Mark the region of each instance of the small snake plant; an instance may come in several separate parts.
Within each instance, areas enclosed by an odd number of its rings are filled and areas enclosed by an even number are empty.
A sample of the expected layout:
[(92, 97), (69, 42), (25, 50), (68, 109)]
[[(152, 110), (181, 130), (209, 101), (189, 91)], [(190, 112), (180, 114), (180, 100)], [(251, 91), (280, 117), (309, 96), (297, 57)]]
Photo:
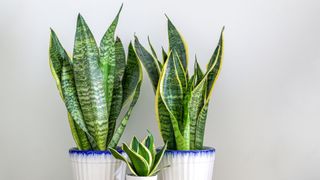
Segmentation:
[(122, 147), (123, 151), (125, 151), (128, 156), (129, 160), (118, 152), (118, 151), (112, 148), (110, 148), (110, 150), (114, 157), (125, 162), (133, 175), (136, 176), (153, 176), (157, 174), (161, 169), (159, 168), (158, 167), (162, 159), (164, 153), (167, 147), (167, 144), (164, 145), (160, 151), (156, 152), (153, 135), (149, 133), (145, 139), (141, 142), (135, 137), (132, 139), (130, 147), (126, 144), (124, 142)]
[[(99, 48), (88, 26), (82, 16), (78, 15), (75, 39), (74, 45), (73, 56), (69, 57), (67, 53), (59, 41), (55, 32), (51, 29), (51, 35), (49, 53), (49, 57), (50, 67), (58, 88), (60, 94), (66, 106), (68, 113), (68, 118), (72, 134), (78, 148), (82, 150), (105, 150), (109, 147), (116, 147), (117, 144), (125, 128), (133, 108), (138, 99), (142, 80), (142, 75), (141, 66), (134, 51), (132, 44), (130, 42), (127, 59), (121, 40), (115, 37), (115, 32), (122, 7), (100, 42)], [(116, 122), (123, 106), (130, 102), (129, 107), (119, 125), (116, 129)]]
[(169, 47), (168, 54), (162, 47), (162, 63), (158, 58), (156, 53), (148, 38), (151, 53), (144, 48), (136, 36), (134, 45), (138, 57), (144, 66), (152, 83), (155, 94), (156, 115), (162, 137), (164, 142), (168, 142), (168, 149), (179, 150), (203, 149), (203, 143), (205, 127), (209, 102), (215, 83), (220, 71), (223, 54), (223, 27), (219, 42), (207, 66), (206, 72), (202, 71), (196, 59), (195, 58), (194, 75), (188, 74), (188, 55), (187, 46), (181, 35), (168, 17), (168, 25)]

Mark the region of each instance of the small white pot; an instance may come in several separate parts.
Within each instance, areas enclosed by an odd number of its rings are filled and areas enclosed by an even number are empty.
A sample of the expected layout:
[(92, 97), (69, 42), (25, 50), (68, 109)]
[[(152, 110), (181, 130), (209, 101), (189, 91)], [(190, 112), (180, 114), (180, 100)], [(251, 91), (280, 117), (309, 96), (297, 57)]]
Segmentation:
[(204, 150), (193, 150), (187, 151), (171, 150), (167, 150), (165, 153), (160, 167), (163, 167), (169, 165), (169, 167), (164, 169), (159, 172), (159, 180), (197, 180), (195, 179), (203, 180), (212, 180), (213, 176), (213, 171), (215, 156), (215, 148), (205, 147)]
[(126, 175), (126, 180), (157, 180), (157, 175), (155, 176), (140, 176)]
[[(73, 174), (74, 180), (125, 180), (126, 164), (123, 162), (114, 158), (110, 151), (81, 151), (74, 148), (69, 150), (69, 153), (72, 164)], [(124, 151), (119, 150), (120, 154), (124, 154)]]

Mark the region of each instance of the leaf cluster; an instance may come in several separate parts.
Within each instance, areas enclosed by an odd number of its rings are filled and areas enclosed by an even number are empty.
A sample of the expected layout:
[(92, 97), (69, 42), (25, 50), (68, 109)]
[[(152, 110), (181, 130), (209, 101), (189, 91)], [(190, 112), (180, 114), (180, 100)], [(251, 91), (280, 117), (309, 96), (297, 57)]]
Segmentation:
[(208, 63), (205, 71), (203, 71), (195, 58), (194, 71), (194, 75), (188, 74), (188, 52), (187, 45), (182, 36), (178, 31), (169, 18), (168, 19), (169, 50), (165, 51), (162, 47), (162, 60), (159, 59), (149, 39), (150, 53), (146, 48), (142, 46), (136, 36), (134, 45), (138, 58), (142, 63), (150, 78), (155, 93), (156, 115), (162, 137), (164, 142), (168, 142), (168, 149), (186, 150), (203, 148), (203, 143), (205, 127), (209, 102), (216, 81), (220, 71), (222, 62), (224, 45), (223, 40), (223, 34), (224, 28), (222, 29), (218, 45), (215, 49), (213, 54)]
[[(142, 80), (142, 74), (141, 67), (132, 44), (129, 44), (127, 58), (126, 56), (123, 45), (119, 37), (115, 38), (115, 32), (122, 6), (117, 15), (107, 30), (102, 39), (99, 48), (92, 33), (84, 19), (80, 14), (78, 14), (74, 45), (73, 54), (70, 58), (61, 44), (55, 32), (51, 29), (50, 45), (49, 50), (49, 61), (52, 74), (56, 82), (60, 95), (64, 102), (68, 112), (68, 119), (73, 137), (77, 145), (78, 149), (85, 150), (91, 149), (96, 150), (105, 150), (109, 147), (116, 147), (139, 96), (140, 88)], [(125, 113), (120, 122), (118, 127), (116, 127), (118, 117), (125, 104), (129, 104), (129, 108)]]

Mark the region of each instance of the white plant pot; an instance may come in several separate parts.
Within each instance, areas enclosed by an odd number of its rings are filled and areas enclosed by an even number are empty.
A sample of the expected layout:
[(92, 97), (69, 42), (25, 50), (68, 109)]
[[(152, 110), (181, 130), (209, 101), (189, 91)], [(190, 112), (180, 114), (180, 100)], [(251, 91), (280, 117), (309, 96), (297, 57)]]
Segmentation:
[[(69, 150), (69, 153), (72, 164), (73, 174), (73, 179), (76, 180), (125, 180), (126, 168), (126, 164), (123, 162), (114, 158), (110, 151), (81, 151), (74, 148)], [(121, 154), (125, 153), (123, 151), (119, 150)]]
[(126, 175), (126, 180), (157, 180), (157, 175), (155, 176), (149, 176), (151, 177), (147, 176), (140, 177), (142, 176), (140, 176)]
[(187, 151), (171, 150), (167, 150), (165, 153), (160, 167), (163, 167), (169, 165), (169, 167), (164, 169), (159, 172), (159, 180), (197, 180), (195, 179), (203, 180), (212, 180), (213, 176), (213, 171), (215, 156), (215, 148), (205, 147), (204, 150), (193, 150)]

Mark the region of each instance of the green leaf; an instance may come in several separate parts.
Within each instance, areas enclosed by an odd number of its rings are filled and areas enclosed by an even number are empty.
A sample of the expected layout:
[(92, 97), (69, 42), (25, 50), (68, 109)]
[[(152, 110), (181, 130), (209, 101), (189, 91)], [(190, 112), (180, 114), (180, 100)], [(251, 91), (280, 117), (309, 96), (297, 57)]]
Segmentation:
[(139, 148), (139, 142), (137, 138), (135, 137), (134, 136), (131, 142), (131, 145), (130, 146), (133, 151), (138, 152)]
[(110, 151), (115, 158), (125, 162), (127, 165), (129, 169), (133, 175), (137, 176), (136, 172), (135, 171), (132, 163), (131, 163), (122, 155), (116, 150), (112, 148), (109, 148)]
[(152, 134), (148, 131), (148, 135), (147, 136), (143, 141), (143, 143), (148, 149), (151, 153), (152, 157), (153, 162), (156, 154), (156, 149), (154, 145), (154, 138)]
[(114, 134), (110, 143), (108, 146), (111, 147), (115, 147), (119, 141), (120, 138), (125, 128), (132, 111), (132, 110), (136, 103), (138, 99), (140, 93), (140, 89), (142, 81), (142, 70), (141, 65), (134, 51), (132, 44), (130, 42), (129, 46), (127, 64), (125, 68), (125, 71), (123, 79), (123, 104), (124, 104), (130, 99), (132, 99), (131, 103), (117, 130), (115, 134)]
[[(61, 78), (63, 62), (69, 60), (69, 58), (65, 50), (62, 46), (57, 37), (55, 32), (51, 29), (50, 43), (49, 54), (49, 62), (51, 71), (54, 78), (61, 97), (64, 102), (64, 98), (65, 99), (62, 92), (61, 83)], [(78, 148), (78, 149), (85, 150), (92, 148), (87, 137), (85, 133), (79, 126), (72, 118), (69, 112), (68, 113), (68, 119), (72, 135), (75, 141)]]
[[(147, 162), (149, 167), (150, 167), (151, 167), (153, 159), (152, 160), (152, 155), (151, 153), (145, 145), (139, 142), (138, 154), (140, 154)], [(150, 168), (149, 168), (149, 172), (150, 172)]]
[(140, 80), (141, 82), (142, 80), (142, 70), (141, 65), (135, 52), (133, 48), (132, 43), (130, 43), (128, 49), (128, 54), (127, 63), (125, 69), (125, 71), (122, 83), (123, 87), (123, 104), (127, 104), (126, 103), (133, 95)]
[(174, 65), (179, 81), (180, 82), (183, 89), (183, 93), (187, 92), (186, 91), (187, 85), (187, 78), (185, 70), (184, 71), (183, 66), (176, 51), (174, 51), (173, 57)]
[(148, 43), (151, 50), (152, 54), (156, 60), (157, 59), (158, 59), (155, 51), (151, 43), (149, 36), (148, 37)]
[(184, 41), (182, 36), (178, 31), (169, 18), (167, 16), (168, 22), (168, 28), (169, 46), (171, 51), (176, 51), (178, 54), (183, 66), (185, 70), (186, 71), (187, 71), (188, 63), (187, 47), (185, 42)]
[(209, 100), (211, 95), (213, 91), (214, 85), (219, 75), (222, 63), (224, 47), (224, 38), (223, 40), (224, 26), (221, 32), (220, 39), (218, 45), (215, 50), (214, 53), (211, 58), (207, 67), (209, 73), (208, 77), (207, 88), (208, 95), (207, 93), (207, 99)]
[(197, 86), (201, 80), (202, 80), (204, 75), (202, 70), (201, 69), (200, 65), (198, 63), (197, 58), (195, 58), (194, 70), (195, 78), (196, 78), (194, 84), (194, 86)]
[(112, 138), (111, 142), (109, 143), (108, 147), (116, 147), (123, 133), (129, 118), (131, 114), (132, 110), (136, 103), (138, 99), (140, 91), (141, 83), (141, 81), (139, 81), (139, 82), (136, 89), (134, 93), (134, 95), (129, 108), (122, 120), (120, 124)]
[(108, 121), (107, 110), (104, 87), (104, 78), (99, 66), (99, 51), (93, 36), (89, 28), (80, 14), (79, 14), (77, 22), (77, 28), (76, 32), (74, 49), (73, 60), (73, 66), (74, 76), (78, 97), (80, 103), (86, 126), (89, 132), (93, 137), (97, 143), (98, 149), (101, 150), (106, 150), (106, 142), (108, 131)]
[(96, 147), (92, 146), (85, 132), (81, 129), (77, 123), (75, 123), (70, 114), (69, 112), (68, 115), (68, 119), (72, 134), (73, 137), (76, 143), (79, 150), (88, 150), (94, 148)]
[(165, 105), (160, 95), (160, 86), (158, 86), (155, 99), (155, 108), (156, 116), (158, 124), (163, 141), (168, 143), (168, 149), (176, 149), (176, 141), (175, 137), (174, 132), (171, 121), (170, 114)]
[(198, 126), (199, 125), (197, 121), (198, 115), (204, 105), (205, 94), (206, 86), (206, 79), (204, 79), (197, 85), (191, 93), (191, 95), (188, 106), (188, 110), (190, 121), (190, 147), (191, 149), (195, 149), (196, 139), (196, 129)]
[(80, 104), (79, 104), (77, 96), (77, 92), (74, 81), (74, 77), (73, 70), (71, 66), (70, 61), (68, 58), (63, 61), (63, 65), (61, 75), (61, 87), (66, 107), (72, 118), (79, 126), (81, 129), (89, 135), (89, 133), (86, 127), (83, 116), (81, 110)]
[(115, 44), (115, 60), (116, 58), (115, 65), (115, 70), (116, 68), (114, 83), (114, 87), (110, 112), (109, 115), (109, 127), (108, 134), (107, 143), (108, 145), (111, 140), (116, 126), (116, 121), (120, 113), (122, 108), (123, 94), (122, 79), (124, 74), (126, 61), (125, 52), (121, 41), (120, 38), (117, 38)]
[(157, 170), (160, 163), (167, 148), (167, 142), (162, 149), (156, 154), (153, 166), (151, 170), (150, 175), (151, 176), (155, 175), (158, 171), (159, 170)]
[(51, 29), (50, 41), (49, 52), (49, 62), (51, 71), (53, 76), (56, 81), (56, 84), (59, 91), (61, 97), (63, 98), (62, 92), (61, 88), (60, 83), (62, 68), (63, 63), (64, 59), (68, 59), (69, 57), (64, 55), (66, 54), (66, 53), (64, 49), (60, 43), (57, 37), (55, 32)]
[(123, 149), (127, 154), (136, 171), (137, 176), (148, 176), (150, 168), (147, 162), (142, 156), (137, 153), (133, 151), (125, 144), (123, 144)]
[(161, 70), (163, 65), (162, 64), (158, 59), (158, 58), (154, 49), (151, 43), (149, 36), (148, 37), (148, 43), (152, 53), (153, 58), (157, 61), (159, 68), (160, 72)]
[(118, 22), (120, 14), (121, 11), (123, 6), (122, 5), (118, 13), (112, 23), (107, 30), (102, 39), (100, 43), (100, 61), (103, 73), (104, 73), (105, 85), (105, 92), (106, 96), (105, 96), (107, 103), (107, 107), (109, 114), (111, 106), (114, 87), (114, 82), (116, 78), (116, 71), (115, 42), (115, 32)]
[(165, 63), (168, 57), (168, 56), (166, 52), (162, 46), (162, 53), (163, 61), (163, 65)]
[(175, 68), (178, 79), (181, 84), (183, 92), (183, 108), (179, 111), (181, 111), (181, 114), (180, 118), (177, 118), (179, 124), (179, 128), (183, 135), (186, 141), (188, 141), (189, 137), (188, 127), (189, 125), (189, 121), (187, 107), (188, 98), (187, 87), (187, 80), (186, 73), (183, 68), (183, 66), (179, 58), (178, 54), (174, 51), (173, 55), (174, 67)]
[(205, 128), (207, 116), (208, 106), (208, 101), (203, 107), (200, 112), (197, 119), (197, 123), (195, 137), (195, 145), (194, 149), (203, 149), (203, 145), (204, 137)]
[(178, 75), (177, 70), (175, 67), (174, 59), (172, 54), (170, 53), (167, 61), (164, 66), (163, 73), (161, 77), (159, 87), (160, 85), (160, 95), (165, 105), (165, 106), (170, 114), (171, 123), (173, 128), (175, 137), (176, 139), (177, 147), (179, 150), (188, 149), (188, 145), (185, 141), (182, 135), (179, 126), (179, 122), (177, 122), (183, 118), (183, 88), (179, 79)]
[(149, 76), (150, 79), (153, 86), (154, 92), (156, 92), (157, 87), (159, 79), (160, 71), (159, 63), (140, 43), (137, 37), (135, 37), (135, 41), (134, 45), (137, 56), (142, 63)]

